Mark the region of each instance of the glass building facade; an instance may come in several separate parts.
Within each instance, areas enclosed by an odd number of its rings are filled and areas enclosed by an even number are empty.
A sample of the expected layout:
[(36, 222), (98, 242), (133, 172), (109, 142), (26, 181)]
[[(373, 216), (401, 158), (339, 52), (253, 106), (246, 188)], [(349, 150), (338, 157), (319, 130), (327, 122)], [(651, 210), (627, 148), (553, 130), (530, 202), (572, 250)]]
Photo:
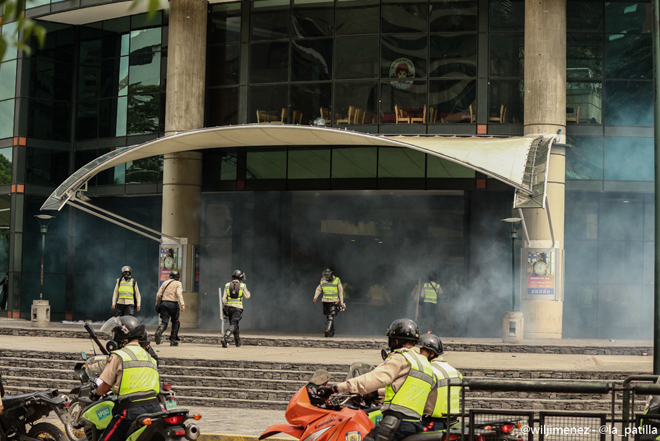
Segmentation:
[[(330, 263), (351, 287), (355, 314), (367, 314), (365, 293), (373, 283), (387, 283), (397, 312), (408, 305), (411, 288), (426, 271), (438, 271), (446, 294), (445, 334), (480, 336), (498, 335), (511, 293), (509, 237), (499, 219), (509, 216), (512, 191), (499, 182), (456, 164), (407, 149), (360, 146), (292, 147), (203, 150), (202, 231), (200, 277), (200, 326), (207, 326), (218, 309), (213, 294), (235, 266), (246, 271), (253, 292), (275, 289), (255, 309), (292, 307), (311, 297), (322, 267)], [(524, 110), (525, 2), (511, 0), (258, 0), (211, 3), (208, 14), (205, 127), (255, 123), (313, 125), (378, 134), (399, 134), (520, 136), (523, 132)], [(653, 278), (653, 102), (650, 2), (567, 1), (567, 108), (566, 211), (564, 337), (651, 338)], [(95, 1), (52, 2), (30, 1), (28, 13), (48, 29), (46, 44), (29, 57), (10, 48), (0, 66), (0, 272), (10, 271), (10, 315), (28, 317), (31, 301), (39, 296), (40, 233), (34, 216), (49, 193), (78, 168), (109, 151), (164, 136), (169, 18), (165, 10), (150, 19), (143, 13), (77, 25), (49, 22), (49, 16), (106, 3)], [(113, 284), (122, 265), (130, 264), (148, 303), (157, 289), (158, 243), (66, 207), (51, 224), (46, 238), (45, 297), (51, 300), (54, 319), (98, 318), (108, 314)], [(156, 229), (161, 227), (162, 157), (155, 157), (120, 165), (93, 177), (86, 194), (98, 205)], [(257, 312), (245, 321), (250, 328), (305, 331), (304, 323), (276, 325)], [(3, 35), (13, 35), (12, 23), (2, 26)]]

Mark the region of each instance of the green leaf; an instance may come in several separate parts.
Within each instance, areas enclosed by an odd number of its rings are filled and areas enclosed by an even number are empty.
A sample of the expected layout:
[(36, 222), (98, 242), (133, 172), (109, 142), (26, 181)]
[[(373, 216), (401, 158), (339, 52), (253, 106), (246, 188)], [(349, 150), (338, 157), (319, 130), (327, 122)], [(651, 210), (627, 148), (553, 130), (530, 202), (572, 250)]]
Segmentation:
[(13, 2), (9, 1), (4, 5), (3, 19), (3, 23), (7, 21), (11, 18), (14, 11), (15, 6)]

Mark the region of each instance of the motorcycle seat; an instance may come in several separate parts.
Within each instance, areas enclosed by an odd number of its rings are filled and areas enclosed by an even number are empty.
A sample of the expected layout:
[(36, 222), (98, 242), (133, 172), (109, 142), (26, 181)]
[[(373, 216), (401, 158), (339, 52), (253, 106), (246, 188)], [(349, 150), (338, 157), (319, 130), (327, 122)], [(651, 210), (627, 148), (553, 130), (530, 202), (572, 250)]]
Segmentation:
[(40, 397), (50, 399), (52, 396), (52, 390), (48, 390), (46, 391), (41, 391), (29, 393), (24, 394), (14, 395), (5, 394), (2, 399), (3, 404), (5, 407), (9, 407), (20, 402), (25, 400), (31, 397)]

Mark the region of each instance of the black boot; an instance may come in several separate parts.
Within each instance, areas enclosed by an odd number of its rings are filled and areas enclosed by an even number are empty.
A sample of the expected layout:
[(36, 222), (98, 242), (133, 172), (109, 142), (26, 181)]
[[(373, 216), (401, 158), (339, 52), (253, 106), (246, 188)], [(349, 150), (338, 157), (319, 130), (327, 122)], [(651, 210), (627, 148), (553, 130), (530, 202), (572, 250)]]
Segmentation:
[(158, 346), (161, 342), (161, 336), (165, 330), (167, 325), (161, 324), (160, 324), (156, 331), (155, 336), (154, 336), (156, 344), (158, 344)]
[(178, 346), (179, 344), (178, 333), (178, 329), (176, 329), (176, 326), (173, 326), (173, 327), (170, 334), (170, 346)]
[(334, 334), (334, 325), (333, 327), (334, 319), (334, 315), (329, 315), (327, 319), (325, 334), (325, 337), (332, 337)]
[(240, 347), (242, 344), (240, 337), (240, 335), (237, 331), (234, 335), (235, 343), (236, 347)]
[(222, 338), (221, 343), (223, 348), (227, 348), (227, 342), (228, 338), (231, 334), (231, 331), (227, 330)]

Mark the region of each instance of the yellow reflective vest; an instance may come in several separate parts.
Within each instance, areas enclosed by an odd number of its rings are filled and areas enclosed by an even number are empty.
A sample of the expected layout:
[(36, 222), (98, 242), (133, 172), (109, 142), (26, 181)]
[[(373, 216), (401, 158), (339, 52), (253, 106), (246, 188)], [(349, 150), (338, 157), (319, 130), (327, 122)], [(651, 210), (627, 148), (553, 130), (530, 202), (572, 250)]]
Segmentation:
[(227, 298), (227, 306), (243, 309), (242, 301), (244, 294), (244, 289), (246, 285), (240, 282), (240, 287), (238, 293), (238, 297), (234, 299), (230, 295), (230, 285), (234, 282), (228, 282), (225, 286), (225, 290)]
[(384, 305), (385, 299), (386, 290), (381, 284), (377, 284), (370, 287), (368, 294), (370, 298), (370, 305), (379, 306)]
[(437, 399), (432, 417), (439, 418), (447, 416), (448, 398), (448, 394), (450, 394), (450, 415), (460, 414), (460, 396), (463, 377), (461, 373), (446, 362), (438, 361), (433, 361), (431, 365), (437, 380)]
[(382, 407), (382, 411), (390, 410), (399, 412), (407, 417), (417, 419), (421, 419), (429, 393), (435, 386), (435, 379), (431, 365), (427, 358), (412, 350), (405, 348), (394, 350), (389, 357), (396, 353), (401, 354), (405, 357), (409, 364), (410, 370), (402, 385), (398, 390), (394, 390), (391, 384), (386, 387), (384, 403)]
[(123, 278), (117, 279), (118, 289), (118, 299), (125, 299), (134, 300), (134, 296), (135, 292), (134, 288), (136, 281), (132, 278), (127, 281)]
[(338, 292), (339, 277), (334, 277), (332, 281), (328, 281), (324, 278), (321, 282), (321, 286), (323, 294), (323, 300), (339, 301)]
[(429, 283), (424, 283), (423, 287), (424, 291), (424, 303), (431, 303), (436, 304), (438, 299), (438, 294), (440, 291), (440, 285), (434, 282), (427, 282)]
[(121, 357), (122, 361), (122, 373), (121, 380), (118, 392), (118, 397), (120, 401), (130, 395), (138, 393), (153, 392), (158, 395), (160, 389), (159, 378), (156, 361), (140, 345), (130, 345), (113, 352)]

